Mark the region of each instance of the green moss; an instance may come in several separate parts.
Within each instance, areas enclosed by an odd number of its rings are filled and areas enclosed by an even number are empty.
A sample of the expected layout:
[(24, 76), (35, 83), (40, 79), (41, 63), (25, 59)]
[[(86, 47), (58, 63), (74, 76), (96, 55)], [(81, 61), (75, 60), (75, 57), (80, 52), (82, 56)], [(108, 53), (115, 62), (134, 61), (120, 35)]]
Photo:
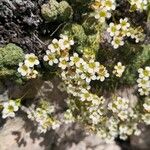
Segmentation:
[(59, 4), (58, 15), (58, 19), (61, 21), (65, 21), (72, 18), (73, 14), (73, 10), (71, 6), (65, 1), (61, 1)]
[(10, 43), (11, 44), (7, 44), (6, 46), (0, 48), (0, 78), (3, 78), (8, 76), (12, 76), (16, 74), (17, 67), (20, 61), (21, 62), (22, 62), (24, 58), (24, 54), (22, 49), (14, 44)]
[(82, 26), (78, 24), (74, 23), (72, 24), (67, 24), (63, 29), (61, 32), (63, 34), (67, 35), (71, 38), (72, 38), (76, 41), (78, 41), (78, 44), (86, 43), (85, 42), (87, 38), (87, 37)]
[(65, 21), (71, 19), (73, 14), (73, 11), (71, 7), (66, 1), (62, 1), (59, 3), (55, 0), (49, 0), (49, 2), (48, 3), (41, 6), (41, 12), (43, 17), (46, 21), (51, 22), (56, 20), (61, 21)]
[(137, 77), (138, 75), (137, 70), (142, 67), (149, 65), (150, 65), (150, 44), (148, 45), (143, 45), (141, 48), (140, 46), (138, 51), (137, 47), (134, 47), (136, 51), (135, 52), (135, 53), (132, 52), (133, 48), (131, 45), (130, 52), (128, 55), (129, 56), (123, 57), (126, 58), (126, 61), (124, 60), (126, 62), (127, 66), (127, 68), (123, 77), (123, 80), (121, 80), (127, 84), (132, 85), (134, 85), (136, 83)]
[(42, 5), (41, 10), (42, 15), (45, 20), (49, 22), (53, 21), (57, 19), (58, 12), (59, 4), (56, 0), (49, 0), (49, 3)]
[(76, 44), (75, 49), (77, 52), (85, 54), (84, 53), (91, 55), (95, 55), (97, 52), (99, 48), (100, 37), (99, 33), (87, 35), (85, 32), (84, 28), (80, 25), (75, 23), (71, 24), (67, 24), (63, 29), (61, 33), (67, 35), (71, 38), (74, 39)]

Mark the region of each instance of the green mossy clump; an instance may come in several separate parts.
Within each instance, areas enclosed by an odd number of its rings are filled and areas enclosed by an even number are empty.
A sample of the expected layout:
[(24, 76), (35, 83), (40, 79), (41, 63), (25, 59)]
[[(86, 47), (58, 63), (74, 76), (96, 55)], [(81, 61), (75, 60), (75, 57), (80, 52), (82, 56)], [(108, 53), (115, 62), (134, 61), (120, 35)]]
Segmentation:
[[(129, 52), (132, 54), (130, 54), (126, 57), (126, 61), (125, 61), (127, 65), (127, 67), (122, 81), (126, 83), (125, 84), (133, 85), (137, 83), (136, 82), (138, 74), (137, 70), (142, 67), (149, 65), (150, 65), (150, 44), (148, 45), (143, 45), (139, 47), (135, 47), (135, 44), (134, 47), (130, 46)], [(132, 52), (133, 48), (135, 49), (134, 53)]]
[(75, 23), (70, 23), (65, 26), (61, 32), (61, 33), (66, 35), (75, 40), (76, 41), (75, 46), (76, 51), (80, 53), (83, 53), (84, 56), (85, 52), (87, 54), (96, 55), (97, 52), (99, 48), (100, 39), (100, 35), (99, 32), (97, 32), (93, 34), (86, 34), (85, 31), (84, 27), (82, 25)]
[(11, 43), (3, 47), (0, 47), (0, 79), (3, 79), (7, 77), (15, 77), (16, 75), (17, 69), (19, 62), (22, 62), (24, 58), (24, 54), (22, 49), (16, 45)]
[(73, 14), (73, 12), (72, 7), (68, 4), (69, 3), (65, 1), (61, 1), (60, 3), (55, 0), (48, 0), (50, 1), (47, 4), (43, 4), (41, 7), (41, 12), (43, 17), (47, 22), (51, 22), (56, 20), (59, 21), (66, 21), (72, 18)]

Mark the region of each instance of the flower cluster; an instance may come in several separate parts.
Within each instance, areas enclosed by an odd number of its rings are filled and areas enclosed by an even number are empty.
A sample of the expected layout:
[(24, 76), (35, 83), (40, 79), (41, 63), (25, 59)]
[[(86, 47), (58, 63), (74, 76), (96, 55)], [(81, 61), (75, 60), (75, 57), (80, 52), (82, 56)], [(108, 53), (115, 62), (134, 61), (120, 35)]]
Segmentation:
[(64, 35), (60, 35), (60, 39), (59, 40), (55, 39), (53, 39), (51, 44), (48, 47), (48, 51), (47, 49), (46, 54), (43, 58), (45, 62), (46, 60), (50, 66), (53, 66), (53, 64), (59, 64), (57, 63), (61, 62), (60, 65), (61, 66), (65, 66), (63, 65), (64, 61), (66, 61), (68, 54), (68, 50), (70, 50), (71, 46), (74, 45), (74, 41), (73, 40), (68, 38), (68, 36)]
[(58, 65), (63, 69), (66, 69), (67, 67), (67, 70), (65, 70), (62, 72), (63, 76), (65, 76), (69, 73), (71, 73), (74, 79), (75, 78), (81, 78), (79, 79), (84, 80), (88, 83), (89, 83), (93, 80), (99, 80), (103, 82), (104, 80), (106, 80), (104, 79), (109, 77), (109, 74), (106, 68), (107, 67), (105, 67), (98, 62), (96, 62), (93, 60), (89, 60), (89, 62), (84, 61), (84, 59), (80, 57), (79, 56), (77, 53), (75, 53), (69, 58), (68, 58), (65, 64), (65, 66), (66, 67)]
[[(103, 97), (99, 97), (96, 95), (86, 90), (82, 89), (82, 91), (78, 93), (78, 96), (71, 97), (67, 99), (67, 103), (69, 107), (69, 108), (65, 114), (65, 117), (67, 113), (67, 123), (70, 118), (70, 122), (77, 120), (86, 124), (87, 129), (90, 130), (95, 133), (102, 138), (107, 142), (113, 142), (116, 137), (120, 136), (120, 138), (124, 140), (128, 138), (128, 136), (132, 135), (133, 134), (138, 135), (142, 132), (138, 129), (138, 120), (139, 118), (138, 113), (133, 109), (135, 108), (130, 106), (130, 104), (129, 99), (118, 97), (113, 98), (111, 102), (110, 102), (107, 107), (107, 100)], [(77, 116), (75, 115), (77, 112)]]
[(10, 100), (6, 102), (5, 101), (2, 105), (3, 107), (2, 114), (2, 118), (13, 117), (15, 117), (15, 112), (17, 112), (20, 106), (20, 99), (16, 99), (18, 100)]
[(148, 125), (150, 125), (150, 97), (146, 97), (143, 104), (144, 112), (144, 114), (142, 114), (142, 120)]
[(146, 97), (145, 100), (144, 105), (143, 103), (144, 110), (150, 113), (150, 98), (148, 97)]
[(71, 56), (69, 56), (69, 51), (71, 47), (74, 43), (74, 41), (69, 39), (67, 36), (63, 35), (61, 35), (61, 39), (59, 40), (54, 39), (50, 45), (48, 46), (49, 50), (46, 51), (46, 54), (43, 59), (46, 61), (48, 61), (49, 65), (57, 64), (58, 62), (58, 67), (61, 68), (62, 72), (61, 74), (63, 78), (67, 79), (67, 80), (72, 77), (72, 78), (76, 79), (85, 80), (88, 84), (92, 81), (90, 80), (97, 80), (104, 81), (105, 79), (105, 78), (109, 77), (109, 74), (106, 68), (98, 62), (94, 62), (96, 61), (92, 60), (93, 59), (86, 61), (76, 53), (72, 53), (74, 54)]
[(35, 78), (37, 77), (38, 73), (34, 68), (35, 65), (39, 65), (39, 61), (37, 56), (34, 55), (36, 54), (31, 53), (30, 54), (26, 54), (25, 57), (25, 61), (20, 63), (19, 64), (18, 72), (23, 76), (26, 76), (28, 79)]
[(120, 120), (121, 119), (123, 121), (127, 120), (129, 116), (129, 114), (132, 115), (132, 111), (131, 113), (132, 110), (129, 109), (130, 104), (128, 99), (120, 97), (116, 97), (118, 98), (114, 98), (113, 101), (108, 104), (108, 106), (109, 110), (110, 110), (114, 113), (116, 113)]
[(139, 89), (138, 90), (141, 96), (142, 95), (143, 96), (144, 95), (148, 96), (150, 92), (150, 67), (148, 66), (146, 66), (144, 70), (143, 68), (138, 69), (139, 77), (137, 80), (138, 85)]
[(116, 9), (116, 5), (115, 0), (95, 0), (95, 1), (92, 5), (92, 6), (95, 10), (95, 18), (99, 20), (101, 23), (105, 22), (106, 18), (110, 18), (111, 16), (111, 11)]
[[(105, 117), (105, 125), (106, 129), (104, 129), (110, 131), (108, 132), (105, 131), (106, 134), (107, 132), (107, 136), (105, 133), (106, 139), (113, 140), (119, 135), (120, 139), (126, 140), (125, 139), (129, 138), (127, 137), (133, 134), (138, 135), (140, 134), (140, 131), (137, 126), (138, 126), (138, 114), (134, 109), (134, 107), (131, 107), (130, 100), (122, 97), (116, 97), (116, 95), (108, 105), (108, 109), (110, 112), (108, 110), (108, 113)], [(100, 134), (104, 135), (105, 134), (101, 131), (103, 130), (101, 128), (98, 132), (98, 134)], [(111, 114), (113, 116), (109, 117), (107, 117)], [(104, 116), (104, 112), (103, 115), (101, 116)]]
[(148, 5), (148, 0), (129, 0), (129, 2), (131, 6), (131, 10), (135, 10), (140, 11), (146, 10)]
[(124, 18), (124, 19), (121, 18), (119, 22), (119, 24), (110, 23), (108, 29), (107, 27), (107, 32), (109, 32), (109, 33), (112, 38), (112, 39), (111, 43), (114, 48), (115, 49), (116, 49), (120, 46), (123, 46), (124, 45), (124, 41), (125, 37), (131, 37), (133, 40), (134, 38), (137, 44), (138, 42), (143, 40), (144, 38), (144, 34), (142, 33), (143, 31), (140, 27), (136, 28), (132, 28), (129, 22), (128, 23), (128, 18)]
[(117, 77), (121, 77), (123, 73), (125, 70), (125, 66), (123, 66), (121, 62), (118, 62), (117, 65), (114, 66), (113, 75), (114, 73)]
[(53, 129), (55, 129), (59, 127), (60, 126), (60, 122), (53, 117), (54, 114), (53, 114), (55, 110), (54, 111), (54, 106), (49, 104), (49, 103), (45, 101), (41, 101), (39, 105), (40, 106), (35, 106), (33, 103), (29, 108), (23, 107), (22, 106), (22, 110), (26, 112), (27, 113), (27, 117), (33, 121), (34, 121), (37, 126), (37, 128), (40, 133), (44, 133), (48, 130), (52, 128)]

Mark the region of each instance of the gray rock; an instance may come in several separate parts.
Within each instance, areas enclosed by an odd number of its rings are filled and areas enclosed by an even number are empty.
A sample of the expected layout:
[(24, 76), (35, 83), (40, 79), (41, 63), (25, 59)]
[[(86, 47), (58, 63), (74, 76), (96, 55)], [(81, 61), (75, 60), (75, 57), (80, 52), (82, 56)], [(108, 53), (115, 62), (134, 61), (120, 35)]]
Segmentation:
[(72, 124), (64, 125), (59, 129), (55, 131), (50, 131), (44, 135), (40, 135), (36, 133), (36, 129), (31, 123), (29, 120), (26, 120), (25, 116), (22, 115), (21, 117), (17, 117), (13, 119), (8, 119), (3, 127), (0, 131), (0, 150), (32, 150), (83, 150), (120, 150), (120, 147), (115, 144), (107, 144), (99, 138), (93, 135), (87, 135), (82, 128), (82, 127), (76, 124)]
[(138, 150), (149, 150), (150, 148), (150, 127), (144, 127), (146, 126), (142, 127), (142, 132), (140, 136), (132, 136), (131, 139), (131, 145), (133, 149)]

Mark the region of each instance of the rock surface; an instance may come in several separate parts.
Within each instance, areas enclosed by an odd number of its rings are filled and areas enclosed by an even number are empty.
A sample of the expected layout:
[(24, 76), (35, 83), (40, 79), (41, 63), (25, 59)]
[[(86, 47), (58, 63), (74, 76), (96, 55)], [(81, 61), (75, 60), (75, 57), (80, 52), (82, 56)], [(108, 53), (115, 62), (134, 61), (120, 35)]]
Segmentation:
[(150, 133), (150, 127), (145, 127), (144, 125), (143, 130), (140, 136), (136, 137), (138, 136), (132, 136), (131, 139), (131, 144), (133, 149), (138, 150), (149, 150), (150, 148), (150, 137), (149, 139)]
[[(33, 123), (28, 120), (25, 115), (19, 112), (19, 116), (13, 119), (8, 119), (0, 130), (0, 150), (40, 150), (121, 150), (122, 144), (121, 147), (115, 144), (105, 144), (104, 141), (93, 135), (87, 135), (84, 131), (82, 127), (76, 124), (63, 125), (59, 130), (54, 131), (50, 131), (44, 135), (39, 135), (36, 131), (36, 127), (34, 127)], [(60, 91), (57, 86), (60, 82), (60, 80), (56, 78), (51, 81), (35, 80), (30, 82), (23, 86), (18, 86), (11, 83), (7, 83), (6, 87), (2, 84), (0, 84), (0, 101), (7, 101), (9, 96), (11, 98), (16, 98), (24, 96), (25, 91), (29, 90), (28, 91), (25, 96), (24, 99), (30, 102), (30, 100), (34, 99), (36, 100), (41, 99), (45, 99), (49, 101), (54, 102), (55, 106), (60, 109), (64, 109), (66, 105), (63, 100), (66, 98), (66, 94)], [(131, 139), (131, 145), (127, 145), (125, 142), (125, 148), (122, 150), (149, 150), (150, 144), (149, 136), (150, 132), (149, 128), (145, 128), (142, 133), (142, 135), (138, 137), (132, 136)], [(131, 99), (131, 104), (134, 106), (138, 99), (134, 94), (134, 89), (128, 88), (124, 89), (120, 89), (117, 93), (119, 95)], [(5, 122), (0, 119), (0, 127)]]
[(55, 131), (49, 131), (47, 134), (43, 135), (38, 135), (36, 132), (36, 128), (32, 125), (30, 121), (28, 120), (23, 116), (19, 117), (17, 117), (13, 119), (8, 119), (3, 127), (1, 128), (0, 133), (0, 150), (32, 150), (83, 150), (121, 150), (121, 148), (114, 143), (115, 144), (105, 144), (102, 140), (97, 137), (93, 135), (86, 135), (80, 126), (79, 126), (75, 124), (71, 124), (66, 126), (62, 126), (59, 130)]

